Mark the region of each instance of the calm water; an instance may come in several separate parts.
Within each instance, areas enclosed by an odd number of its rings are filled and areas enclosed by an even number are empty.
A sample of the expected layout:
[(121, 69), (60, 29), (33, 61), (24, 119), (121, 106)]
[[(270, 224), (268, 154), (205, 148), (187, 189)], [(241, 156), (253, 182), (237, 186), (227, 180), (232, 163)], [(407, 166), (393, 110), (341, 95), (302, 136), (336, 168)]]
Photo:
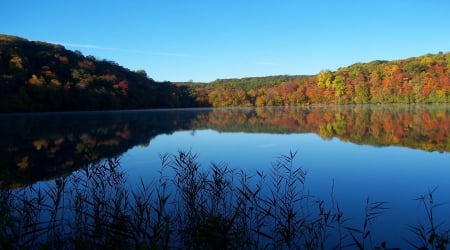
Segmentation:
[(445, 105), (426, 106), (335, 106), (303, 108), (230, 109), (161, 110), (143, 111), (5, 115), (0, 116), (1, 141), (0, 146), (1, 181), (18, 188), (70, 174), (89, 163), (100, 159), (119, 156), (122, 165), (128, 174), (130, 183), (156, 178), (161, 164), (159, 154), (190, 150), (198, 155), (203, 167), (207, 168), (211, 162), (228, 164), (229, 168), (242, 169), (250, 173), (269, 170), (276, 157), (294, 151), (298, 152), (295, 163), (307, 171), (306, 188), (311, 194), (320, 199), (329, 200), (332, 190), (346, 216), (355, 227), (362, 227), (365, 201), (369, 197), (371, 201), (387, 201), (390, 209), (374, 222), (375, 240), (386, 240), (390, 246), (405, 246), (404, 237), (408, 237), (407, 225), (425, 222), (423, 207), (414, 199), (437, 187), (434, 199), (445, 204), (435, 210), (440, 221), (450, 222), (450, 181), (450, 107)]

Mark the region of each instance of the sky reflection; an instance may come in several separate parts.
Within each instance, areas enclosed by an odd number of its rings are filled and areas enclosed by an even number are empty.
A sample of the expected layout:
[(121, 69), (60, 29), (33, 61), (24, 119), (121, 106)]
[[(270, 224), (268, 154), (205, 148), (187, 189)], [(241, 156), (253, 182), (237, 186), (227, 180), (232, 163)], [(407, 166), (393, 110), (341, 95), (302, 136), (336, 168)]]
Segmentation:
[[(190, 150), (197, 154), (203, 167), (208, 167), (210, 163), (226, 163), (231, 168), (244, 170), (252, 174), (257, 170), (267, 172), (278, 155), (287, 154), (291, 151), (298, 151), (295, 164), (307, 171), (306, 188), (315, 197), (329, 201), (334, 185), (334, 194), (345, 214), (356, 227), (362, 226), (365, 201), (369, 197), (371, 201), (387, 201), (391, 209), (378, 219), (374, 225), (383, 234), (382, 239), (388, 241), (392, 247), (405, 244), (400, 235), (407, 233), (407, 224), (416, 224), (424, 213), (415, 198), (437, 187), (436, 197), (439, 202), (449, 203), (450, 198), (446, 192), (450, 187), (448, 180), (450, 176), (450, 154), (424, 151), (392, 146), (386, 147), (378, 147), (356, 144), (335, 139), (325, 140), (313, 133), (297, 134), (239, 133), (225, 133), (212, 130), (178, 132), (156, 136), (147, 147), (138, 146), (131, 149), (122, 156), (122, 165), (126, 167), (131, 179), (136, 178), (155, 179), (161, 164), (158, 155), (164, 153), (175, 153), (180, 150)], [(450, 216), (446, 209), (437, 209), (439, 218), (445, 219)]]

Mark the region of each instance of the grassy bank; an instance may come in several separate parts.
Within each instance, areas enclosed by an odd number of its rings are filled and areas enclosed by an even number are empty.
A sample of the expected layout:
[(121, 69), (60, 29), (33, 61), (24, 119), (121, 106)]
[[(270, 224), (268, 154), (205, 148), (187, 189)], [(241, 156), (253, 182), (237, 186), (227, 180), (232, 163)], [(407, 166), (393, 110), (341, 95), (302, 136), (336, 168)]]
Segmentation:
[[(118, 159), (111, 159), (92, 164), (68, 177), (61, 177), (49, 183), (14, 190), (2, 188), (0, 199), (0, 243), (4, 249), (209, 249), (392, 249), (388, 242), (373, 242), (371, 224), (389, 208), (387, 202), (366, 200), (365, 216), (359, 227), (350, 224), (333, 195), (327, 201), (318, 199), (305, 191), (306, 172), (294, 164), (296, 153), (292, 152), (278, 157), (267, 173), (263, 172), (248, 173), (230, 168), (225, 164), (211, 164), (208, 169), (201, 168), (196, 155), (189, 151), (181, 151), (172, 155), (167, 154), (161, 155), (161, 167), (159, 178), (151, 181), (144, 180), (131, 187)], [(423, 223), (407, 227), (413, 237), (405, 240), (410, 247), (416, 249), (445, 249), (449, 245), (450, 229), (442, 228), (433, 212), (437, 206), (432, 191), (416, 199), (424, 208), (428, 220)]]

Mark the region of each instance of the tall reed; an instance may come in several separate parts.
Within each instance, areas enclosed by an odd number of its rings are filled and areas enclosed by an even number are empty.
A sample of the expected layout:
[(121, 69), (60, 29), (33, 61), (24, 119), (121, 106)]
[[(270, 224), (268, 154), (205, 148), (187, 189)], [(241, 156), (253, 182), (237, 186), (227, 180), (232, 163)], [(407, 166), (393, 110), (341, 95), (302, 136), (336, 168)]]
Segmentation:
[[(161, 164), (158, 178), (150, 181), (141, 180), (135, 186), (127, 181), (127, 175), (120, 165), (120, 159), (108, 159), (91, 164), (67, 177), (61, 177), (47, 183), (18, 189), (1, 188), (0, 193), (0, 241), (2, 249), (210, 249), (389, 249), (386, 242), (373, 242), (371, 223), (386, 210), (386, 202), (366, 200), (364, 220), (356, 224), (346, 217), (334, 195), (334, 182), (330, 200), (318, 199), (307, 190), (307, 173), (295, 163), (297, 151), (278, 156), (266, 172), (259, 170), (253, 173), (233, 169), (223, 163), (212, 163), (208, 166), (201, 166), (197, 155), (189, 151), (180, 151), (175, 154), (160, 154)], [(449, 243), (449, 229), (445, 229), (443, 224), (437, 224), (434, 211), (438, 205), (434, 200), (434, 190), (418, 199), (425, 208), (428, 224), (409, 227), (417, 241), (408, 238), (409, 246), (419, 249), (445, 249)]]
[(450, 243), (450, 228), (441, 228), (445, 223), (436, 221), (435, 210), (444, 204), (435, 202), (434, 195), (436, 188), (421, 196), (415, 199), (424, 207), (426, 218), (426, 223), (420, 222), (419, 225), (409, 225), (409, 229), (412, 233), (416, 235), (416, 242), (407, 239), (408, 244), (415, 249), (419, 249), (440, 250), (445, 249)]

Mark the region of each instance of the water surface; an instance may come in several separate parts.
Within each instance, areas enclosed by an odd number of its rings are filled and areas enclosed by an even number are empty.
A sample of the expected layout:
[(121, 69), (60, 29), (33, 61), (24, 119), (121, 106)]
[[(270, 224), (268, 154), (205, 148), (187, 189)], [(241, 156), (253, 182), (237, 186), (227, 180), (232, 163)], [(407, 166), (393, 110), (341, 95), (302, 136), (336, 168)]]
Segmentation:
[[(365, 202), (367, 198), (373, 201), (386, 201), (391, 209), (378, 218), (373, 226), (377, 240), (385, 240), (392, 246), (405, 246), (404, 238), (408, 237), (407, 225), (424, 221), (424, 211), (415, 198), (437, 187), (434, 197), (442, 203), (448, 203), (450, 199), (448, 195), (450, 171), (450, 118), (449, 107), (445, 105), (425, 105), (421, 106), (393, 105), (387, 106), (332, 106), (301, 108), (272, 108), (157, 110), (102, 112), (0, 115), (1, 146), (0, 158), (2, 182), (16, 188), (68, 175), (92, 162), (105, 158), (119, 157), (122, 166), (128, 173), (130, 186), (141, 179), (148, 180), (157, 178), (161, 163), (159, 155), (184, 150), (196, 153), (203, 167), (208, 168), (212, 162), (228, 164), (229, 168), (240, 169), (250, 173), (258, 171), (269, 172), (271, 165), (279, 155), (297, 152), (295, 163), (307, 171), (305, 188), (317, 199), (330, 200), (332, 192), (352, 225), (359, 227), (363, 222)], [(436, 215), (444, 221), (450, 218), (448, 206), (436, 209)]]

